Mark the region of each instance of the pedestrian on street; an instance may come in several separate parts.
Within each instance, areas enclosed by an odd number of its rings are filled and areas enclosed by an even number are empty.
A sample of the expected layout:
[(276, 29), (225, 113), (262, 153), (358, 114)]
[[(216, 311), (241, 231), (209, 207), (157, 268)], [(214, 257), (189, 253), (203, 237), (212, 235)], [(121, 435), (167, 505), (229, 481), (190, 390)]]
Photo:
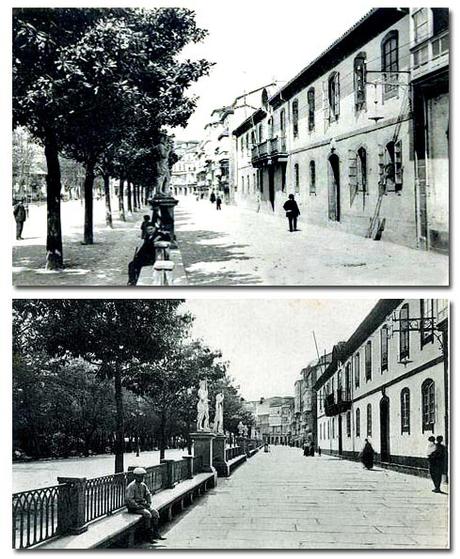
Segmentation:
[(222, 198), (221, 200), (220, 196), (217, 196), (216, 201), (216, 210), (221, 210)]
[(439, 435), (436, 439), (436, 449), (428, 455), (430, 473), (434, 486), (433, 492), (438, 493), (442, 493), (440, 488), (442, 479), (442, 475), (447, 473), (447, 450), (443, 442), (443, 437)]
[(307, 443), (304, 443), (303, 448), (303, 455), (305, 456), (309, 456), (310, 454), (310, 452), (309, 447)]
[(368, 440), (369, 439), (365, 439), (365, 443), (362, 451), (360, 457), (361, 457), (361, 461), (363, 464), (365, 468), (369, 470), (373, 468), (374, 460), (374, 456), (375, 452), (372, 446)]
[(146, 231), (147, 227), (150, 222), (150, 216), (148, 215), (144, 215), (143, 217), (143, 221), (141, 225), (141, 238), (144, 239), (145, 239), (146, 235)]
[(213, 190), (210, 196), (210, 200), (212, 204), (213, 203), (216, 201), (216, 196)]
[(264, 444), (264, 452), (267, 453), (270, 451), (269, 446), (269, 444), (267, 440)]
[(159, 514), (157, 510), (152, 507), (152, 495), (144, 480), (147, 471), (143, 468), (138, 467), (133, 470), (134, 479), (127, 487), (125, 501), (129, 513), (141, 515), (144, 519), (144, 534), (147, 541), (154, 543), (158, 540), (162, 540), (167, 539), (160, 535), (159, 528)]
[(297, 231), (297, 219), (300, 213), (297, 203), (294, 198), (294, 194), (289, 194), (288, 199), (284, 204), (283, 207), (286, 213), (286, 217), (288, 218), (289, 226), (289, 232)]
[(16, 224), (16, 240), (23, 240), (22, 235), (24, 223), (26, 220), (26, 210), (23, 203), (25, 201), (22, 199), (20, 199), (13, 209), (13, 213), (15, 218)]
[(157, 228), (151, 223), (146, 224), (146, 235), (143, 243), (140, 248), (137, 248), (133, 259), (128, 266), (128, 285), (136, 285), (142, 268), (144, 266), (153, 265), (155, 261), (155, 251), (154, 242), (158, 240), (163, 240), (163, 236)]
[(430, 436), (428, 439), (428, 443), (426, 453), (427, 458), (429, 458), (432, 453), (436, 450), (436, 446), (435, 442), (436, 440), (434, 436)]
[(321, 449), (318, 445), (318, 456), (321, 456)]

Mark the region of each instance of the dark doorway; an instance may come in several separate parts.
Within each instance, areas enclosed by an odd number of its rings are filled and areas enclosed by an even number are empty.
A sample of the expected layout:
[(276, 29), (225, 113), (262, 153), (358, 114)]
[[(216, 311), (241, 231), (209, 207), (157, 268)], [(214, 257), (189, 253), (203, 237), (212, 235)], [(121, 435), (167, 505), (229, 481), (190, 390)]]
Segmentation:
[(338, 417), (338, 452), (340, 456), (343, 454), (343, 446), (342, 435), (343, 431), (342, 426), (342, 417), (340, 414)]
[(384, 396), (380, 402), (380, 456), (382, 462), (390, 462), (390, 427), (389, 423), (390, 419), (389, 412), (389, 401), (388, 397)]
[(269, 190), (269, 199), (273, 210), (274, 210), (275, 194), (275, 189), (274, 172), (274, 168), (272, 165), (268, 166)]
[(329, 162), (329, 170), (328, 174), (329, 178), (328, 198), (329, 220), (340, 222), (340, 162), (339, 157), (335, 154), (331, 154), (328, 160)]

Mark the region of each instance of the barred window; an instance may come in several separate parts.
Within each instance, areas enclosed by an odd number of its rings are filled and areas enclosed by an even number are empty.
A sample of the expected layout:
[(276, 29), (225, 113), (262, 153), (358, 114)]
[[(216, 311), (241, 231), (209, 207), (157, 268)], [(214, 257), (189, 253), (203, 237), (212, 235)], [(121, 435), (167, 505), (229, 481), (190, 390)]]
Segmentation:
[(399, 324), (400, 332), (400, 361), (409, 357), (409, 349), (410, 351), (409, 342), (409, 333), (410, 335), (409, 326), (409, 307), (407, 303), (401, 308), (399, 317), (400, 319), (400, 326)]
[(298, 105), (298, 101), (296, 98), (292, 103), (292, 110), (293, 130), (293, 134), (294, 138), (298, 137), (298, 131), (299, 129), (298, 124), (299, 114)]
[(351, 413), (349, 410), (346, 415), (346, 429), (347, 437), (351, 437)]
[(354, 83), (355, 105), (355, 109), (358, 111), (365, 107), (366, 99), (366, 53), (359, 53), (354, 60)]
[(410, 392), (408, 388), (403, 388), (400, 395), (401, 413), (401, 433), (408, 432), (406, 433), (410, 434)]
[(360, 437), (360, 408), (356, 409), (355, 420), (355, 429), (356, 437)]
[(388, 328), (385, 324), (382, 328), (380, 332), (381, 344), (381, 373), (388, 369), (388, 351), (389, 341), (388, 332)]
[(354, 365), (355, 373), (355, 386), (357, 389), (360, 385), (360, 355), (358, 352), (355, 356), (355, 361)]
[[(398, 31), (392, 30), (386, 35), (381, 44), (381, 56), (382, 62), (381, 67), (385, 80), (394, 81), (398, 78), (399, 65), (398, 42)], [(385, 98), (394, 97), (397, 93), (397, 85), (389, 83), (385, 84), (384, 93)]]
[(433, 379), (426, 379), (422, 385), (422, 431), (434, 431), (435, 415), (435, 385)]
[(314, 130), (315, 126), (315, 91), (313, 87), (308, 90), (307, 96), (308, 108), (308, 129), (310, 132)]
[(365, 376), (366, 382), (370, 381), (372, 378), (372, 344), (370, 340), (366, 343), (365, 350)]
[(316, 195), (316, 174), (315, 161), (311, 160), (309, 164), (310, 176), (310, 187), (309, 191), (310, 195)]
[(367, 406), (367, 436), (372, 436), (372, 407), (370, 403)]
[(300, 178), (299, 165), (296, 163), (294, 166), (295, 184), (295, 191), (297, 194), (300, 190)]
[(340, 76), (338, 72), (333, 72), (330, 76), (328, 82), (328, 92), (329, 114), (329, 120), (338, 120), (340, 112)]
[(285, 131), (285, 109), (282, 109), (280, 112), (280, 129), (283, 134)]

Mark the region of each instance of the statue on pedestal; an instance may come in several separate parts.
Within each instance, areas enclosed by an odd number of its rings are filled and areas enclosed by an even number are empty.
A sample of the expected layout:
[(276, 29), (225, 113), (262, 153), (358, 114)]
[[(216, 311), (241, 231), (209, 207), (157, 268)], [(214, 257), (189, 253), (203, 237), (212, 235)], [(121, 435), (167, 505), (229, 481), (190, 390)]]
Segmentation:
[(216, 396), (216, 406), (214, 422), (214, 432), (222, 434), (224, 433), (223, 424), (223, 406), (224, 394), (219, 392)]
[(155, 154), (155, 158), (153, 183), (154, 189), (154, 196), (170, 196), (170, 188), (171, 168), (170, 164), (172, 148), (172, 142), (166, 133), (160, 133), (159, 138), (159, 143), (155, 145), (154, 150)]
[(199, 399), (197, 405), (197, 431), (209, 431), (209, 406), (207, 380), (200, 380), (200, 387), (198, 391), (198, 395)]
[(237, 427), (238, 431), (240, 437), (242, 437), (244, 432), (244, 424), (240, 421)]
[(248, 437), (248, 429), (247, 425), (244, 425), (243, 431), (243, 435), (244, 437)]

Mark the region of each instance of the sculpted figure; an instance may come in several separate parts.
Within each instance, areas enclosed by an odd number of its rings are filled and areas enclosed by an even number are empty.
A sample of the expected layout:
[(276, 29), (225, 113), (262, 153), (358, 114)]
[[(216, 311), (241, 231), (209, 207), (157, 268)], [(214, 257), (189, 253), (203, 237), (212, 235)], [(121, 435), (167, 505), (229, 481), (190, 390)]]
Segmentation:
[(166, 134), (160, 134), (159, 143), (155, 146), (155, 150), (154, 179), (154, 192), (156, 195), (161, 194), (166, 196), (170, 194), (170, 190), (169, 186), (171, 173), (170, 175), (171, 168), (170, 165), (170, 156), (172, 148), (172, 144), (171, 141)]
[(200, 387), (198, 391), (198, 395), (199, 399), (197, 405), (197, 431), (209, 431), (209, 407), (207, 380), (200, 380)]
[(244, 424), (240, 421), (237, 427), (238, 429), (239, 436), (242, 437), (244, 432)]
[(216, 396), (216, 406), (214, 422), (214, 432), (219, 433), (224, 433), (223, 426), (223, 406), (224, 394), (219, 392)]

